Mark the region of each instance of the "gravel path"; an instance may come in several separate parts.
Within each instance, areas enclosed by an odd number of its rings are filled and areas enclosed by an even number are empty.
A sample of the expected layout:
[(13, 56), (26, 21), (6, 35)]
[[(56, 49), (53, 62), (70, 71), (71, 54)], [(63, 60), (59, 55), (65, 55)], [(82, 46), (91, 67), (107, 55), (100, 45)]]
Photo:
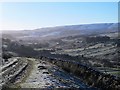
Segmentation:
[(81, 82), (78, 78), (73, 75), (71, 75), (66, 72), (62, 70), (56, 66), (48, 62), (47, 62), (40, 60), (34, 60), (34, 67), (31, 73), (27, 78), (24, 83), (21, 83), (20, 86), (22, 88), (72, 88), (70, 87), (79, 88), (88, 88), (88, 86)]

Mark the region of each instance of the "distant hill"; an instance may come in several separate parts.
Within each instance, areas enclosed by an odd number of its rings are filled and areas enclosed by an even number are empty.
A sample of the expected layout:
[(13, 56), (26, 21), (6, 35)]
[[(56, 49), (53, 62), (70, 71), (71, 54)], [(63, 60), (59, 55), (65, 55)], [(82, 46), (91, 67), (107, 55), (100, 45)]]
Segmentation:
[[(40, 39), (41, 40), (47, 40), (55, 38), (65, 37), (67, 36), (82, 35), (98, 34), (106, 33), (115, 32), (119, 31), (118, 30), (118, 23), (101, 23), (97, 24), (90, 24), (76, 25), (60, 26), (52, 27), (40, 28), (32, 30), (15, 31), (7, 32), (8, 31), (4, 32), (3, 30), (3, 36), (5, 36), (8, 34), (12, 36), (13, 38), (13, 36), (18, 39), (29, 40), (29, 39), (34, 40)], [(4, 35), (5, 33), (6, 35)]]

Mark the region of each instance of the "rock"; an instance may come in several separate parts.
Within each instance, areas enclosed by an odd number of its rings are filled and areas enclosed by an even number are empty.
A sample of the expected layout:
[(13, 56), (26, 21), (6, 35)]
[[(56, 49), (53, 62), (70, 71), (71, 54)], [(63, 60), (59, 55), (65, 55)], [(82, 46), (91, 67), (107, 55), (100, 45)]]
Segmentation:
[(43, 74), (49, 74), (49, 72), (43, 72)]
[(40, 70), (45, 69), (48, 69), (44, 66), (38, 66), (39, 71)]

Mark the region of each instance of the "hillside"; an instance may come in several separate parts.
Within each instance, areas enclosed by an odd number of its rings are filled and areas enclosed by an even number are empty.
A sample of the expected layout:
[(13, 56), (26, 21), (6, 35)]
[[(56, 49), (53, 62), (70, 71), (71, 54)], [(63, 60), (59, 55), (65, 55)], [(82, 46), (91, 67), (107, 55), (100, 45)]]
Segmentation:
[(9, 87), (14, 83), (15, 84), (11, 87), (21, 87), (25, 88), (25, 87), (46, 88), (69, 88), (73, 87), (82, 89), (87, 88), (93, 89), (116, 88), (116, 89), (120, 87), (119, 83), (120, 71), (120, 58), (119, 54), (120, 54), (119, 48), (120, 44), (120, 38), (118, 38), (117, 24), (113, 23), (105, 23), (104, 24), (100, 24), (78, 25), (62, 26), (56, 27), (42, 28), (33, 30), (13, 31), (9, 32), (7, 31), (2, 33), (2, 64), (3, 70), (1, 74), (4, 74), (3, 82), (2, 84)]
[[(13, 38), (13, 37), (20, 40), (29, 40), (30, 37), (31, 39), (32, 40), (38, 40), (36, 41), (42, 40), (40, 41), (44, 40), (48, 40), (56, 38), (64, 37), (68, 36), (81, 35), (86, 35), (97, 34), (108, 33), (113, 32), (117, 32), (118, 30), (118, 24), (116, 23), (101, 23), (99, 24), (90, 24), (76, 25), (60, 26), (52, 27), (40, 28), (32, 30), (15, 31), (10, 31), (12, 32), (7, 31), (3, 31), (3, 37), (7, 35), (11, 38), (14, 39)], [(10, 36), (11, 34), (11, 37)]]

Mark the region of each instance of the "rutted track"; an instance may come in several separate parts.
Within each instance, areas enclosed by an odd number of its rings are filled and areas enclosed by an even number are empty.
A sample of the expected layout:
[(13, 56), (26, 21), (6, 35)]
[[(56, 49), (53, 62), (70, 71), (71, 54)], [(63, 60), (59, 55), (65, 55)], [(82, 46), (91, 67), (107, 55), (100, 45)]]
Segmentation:
[[(28, 58), (13, 58), (14, 60), (8, 65), (4, 66), (4, 67), (1, 74), (3, 75), (3, 78), (2, 85), (10, 85), (14, 84), (13, 87), (16, 85), (16, 87), (25, 88), (52, 88), (50, 89), (57, 88), (70, 88), (87, 89), (85, 88), (94, 89), (92, 88), (91, 88), (84, 83), (78, 78), (73, 75), (66, 72), (60, 68), (53, 64), (49, 62), (38, 59)], [(31, 62), (32, 64), (29, 63)]]
[(18, 61), (16, 57), (13, 61), (6, 65), (2, 67), (2, 73), (4, 71), (13, 65), (15, 65)]
[(23, 60), (22, 58), (11, 58), (14, 60), (12, 62), (3, 67), (2, 68), (2, 72), (0, 73), (2, 76), (2, 81), (1, 85), (4, 86), (9, 85), (11, 81), (12, 82), (27, 66), (28, 64), (27, 60)]
[(55, 88), (76, 88), (81, 89), (90, 88), (87, 85), (80, 81), (80, 79), (79, 79), (73, 75), (70, 74), (64, 71), (55, 65), (52, 64), (46, 61), (44, 61), (36, 59), (35, 61), (34, 59), (34, 67), (31, 73), (24, 82), (20, 84), (20, 87), (23, 88), (52, 88), (50, 89)]

